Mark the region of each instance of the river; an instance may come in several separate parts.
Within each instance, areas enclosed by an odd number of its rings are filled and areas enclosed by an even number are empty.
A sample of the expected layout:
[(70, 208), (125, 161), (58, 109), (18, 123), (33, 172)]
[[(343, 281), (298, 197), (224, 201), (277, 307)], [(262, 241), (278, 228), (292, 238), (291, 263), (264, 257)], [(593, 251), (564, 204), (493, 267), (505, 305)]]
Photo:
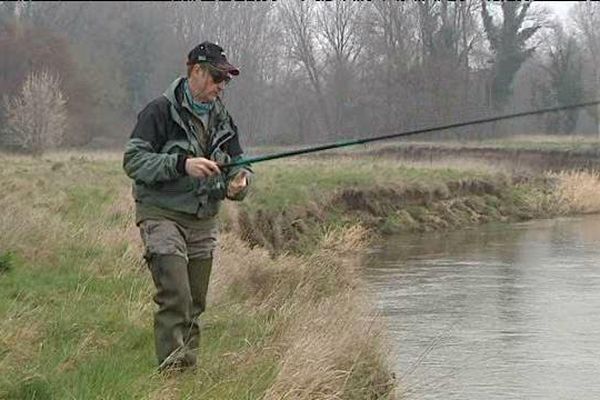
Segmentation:
[(545, 220), (515, 224), (493, 225), (458, 231), (394, 236), (370, 251), (366, 275), (368, 284), (387, 330), (394, 371), (404, 399), (600, 399), (600, 215), (580, 218)]

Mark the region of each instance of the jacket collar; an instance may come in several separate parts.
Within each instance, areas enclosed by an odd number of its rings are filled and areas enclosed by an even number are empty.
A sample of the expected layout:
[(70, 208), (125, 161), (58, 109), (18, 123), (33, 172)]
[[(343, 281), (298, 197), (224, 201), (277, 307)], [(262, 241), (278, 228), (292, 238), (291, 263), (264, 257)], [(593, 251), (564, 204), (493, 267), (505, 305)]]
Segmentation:
[[(188, 78), (180, 77), (173, 81), (163, 94), (168, 99), (171, 104), (171, 115), (173, 119), (186, 133), (190, 142), (197, 143), (197, 141), (192, 139), (193, 135), (186, 123), (181, 115), (183, 111), (182, 103), (183, 95), (183, 83)], [(216, 132), (216, 135), (211, 135), (212, 139), (211, 148), (210, 152), (232, 137), (234, 135), (230, 132)], [(210, 129), (211, 124), (210, 121), (220, 112), (222, 105), (220, 98), (218, 96), (213, 107), (213, 108), (209, 113), (209, 126), (206, 128)]]
[(181, 89), (183, 88), (179, 86), (187, 79), (183, 77), (179, 77), (172, 82), (163, 94), (172, 104), (176, 104), (181, 105), (181, 101), (183, 94)]

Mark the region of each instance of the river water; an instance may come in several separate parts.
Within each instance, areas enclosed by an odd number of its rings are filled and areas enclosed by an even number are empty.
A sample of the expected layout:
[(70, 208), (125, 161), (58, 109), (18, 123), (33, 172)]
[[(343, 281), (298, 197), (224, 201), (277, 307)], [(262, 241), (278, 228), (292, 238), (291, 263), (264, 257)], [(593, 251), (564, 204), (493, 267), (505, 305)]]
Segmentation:
[(546, 220), (516, 224), (496, 225), (461, 231), (393, 237), (371, 251), (367, 271), (369, 290), (373, 290), (378, 310), (387, 328), (395, 375), (404, 399), (600, 399), (600, 216), (587, 216), (582, 218)]

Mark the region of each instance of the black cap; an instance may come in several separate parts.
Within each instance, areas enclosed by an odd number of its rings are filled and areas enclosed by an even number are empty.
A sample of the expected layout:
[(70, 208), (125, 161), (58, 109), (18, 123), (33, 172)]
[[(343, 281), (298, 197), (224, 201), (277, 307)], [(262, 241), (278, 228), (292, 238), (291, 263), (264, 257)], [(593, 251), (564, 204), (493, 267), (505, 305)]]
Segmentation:
[(208, 62), (215, 67), (231, 74), (235, 76), (239, 75), (239, 69), (228, 62), (225, 54), (223, 48), (211, 42), (205, 41), (197, 46), (189, 52), (187, 64), (191, 65), (202, 62)]

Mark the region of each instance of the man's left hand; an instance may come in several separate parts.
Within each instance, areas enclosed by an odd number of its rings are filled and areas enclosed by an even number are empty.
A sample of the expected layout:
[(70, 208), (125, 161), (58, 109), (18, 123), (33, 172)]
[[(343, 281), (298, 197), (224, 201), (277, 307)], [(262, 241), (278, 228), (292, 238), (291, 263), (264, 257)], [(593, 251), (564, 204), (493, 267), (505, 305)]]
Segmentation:
[(227, 198), (233, 198), (237, 196), (241, 191), (243, 191), (248, 184), (248, 177), (249, 173), (245, 170), (240, 170), (237, 174), (230, 182), (228, 186), (227, 193)]

